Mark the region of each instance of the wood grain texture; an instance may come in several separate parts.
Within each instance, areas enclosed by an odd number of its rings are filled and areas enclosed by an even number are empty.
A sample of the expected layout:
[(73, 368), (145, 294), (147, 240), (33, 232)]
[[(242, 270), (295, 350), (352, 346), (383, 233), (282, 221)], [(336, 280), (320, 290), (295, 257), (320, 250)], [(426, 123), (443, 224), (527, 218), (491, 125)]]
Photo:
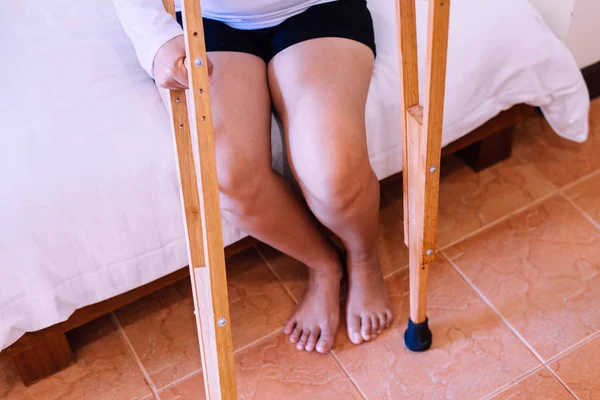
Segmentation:
[[(403, 191), (404, 196), (403, 199), (404, 216), (409, 215), (408, 192), (409, 183), (408, 162), (408, 131), (406, 115), (408, 109), (419, 104), (418, 60), (417, 49), (416, 26), (416, 17), (415, 4), (414, 0), (396, 0), (397, 32), (400, 84), (401, 89), (400, 104), (401, 125), (403, 129), (402, 143), (403, 149), (402, 161)], [(409, 231), (407, 218), (404, 221), (404, 236), (405, 244), (408, 245), (409, 241)]]
[[(422, 148), (425, 152), (425, 202), (424, 250), (436, 248), (436, 238), (439, 192), (439, 179), (445, 87), (449, 18), (450, 0), (430, 0), (429, 7), (427, 56), (426, 65), (426, 93), (423, 105), (423, 122)], [(423, 252), (423, 262), (427, 263), (433, 261), (435, 253), (428, 255)], [(430, 170), (435, 167), (435, 171)]]
[(410, 236), (409, 241), (410, 298), (410, 317), (413, 322), (418, 323), (423, 322), (426, 318), (427, 280), (429, 265), (423, 262), (423, 256), (425, 211), (423, 199), (425, 195), (425, 178), (423, 150), (422, 146), (423, 128), (422, 124), (423, 108), (419, 105), (409, 108), (406, 116), (409, 148), (408, 157), (408, 162), (410, 185), (408, 194), (409, 210), (408, 220)]
[[(200, 340), (206, 394), (208, 399), (237, 399), (227, 286), (216, 164), (214, 133), (212, 121), (208, 67), (200, 2), (192, 0), (183, 0), (184, 35), (190, 68), (188, 74), (190, 89), (192, 131), (196, 133), (186, 145), (191, 145), (196, 168), (196, 180), (199, 191), (199, 207), (203, 238), (204, 254), (204, 265), (191, 263), (192, 271), (191, 276)], [(198, 242), (189, 242), (190, 253), (194, 255), (193, 246), (200, 246)], [(225, 321), (225, 324), (218, 324), (218, 320)]]
[(523, 104), (518, 104), (509, 109), (502, 112), (468, 134), (459, 138), (445, 146), (442, 150), (442, 157), (455, 153), (471, 145), (505, 130), (514, 128), (516, 124), (526, 120), (536, 115), (535, 108), (531, 106)]
[(476, 172), (480, 172), (499, 162), (507, 159), (511, 156), (512, 150), (512, 136), (514, 131), (514, 127), (509, 127), (475, 143), (457, 152), (458, 157), (460, 158)]
[(46, 340), (38, 342), (37, 346), (31, 348), (14, 356), (13, 360), (23, 382), (27, 386), (54, 373), (59, 371), (69, 365), (73, 360), (73, 354), (67, 339), (64, 334), (57, 334), (46, 338)]

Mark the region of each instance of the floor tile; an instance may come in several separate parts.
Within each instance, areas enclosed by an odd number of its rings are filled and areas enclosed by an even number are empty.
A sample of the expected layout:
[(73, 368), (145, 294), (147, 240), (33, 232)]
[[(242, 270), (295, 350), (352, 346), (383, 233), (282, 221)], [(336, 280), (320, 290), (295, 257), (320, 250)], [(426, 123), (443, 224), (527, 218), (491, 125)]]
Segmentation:
[(392, 328), (370, 343), (356, 346), (347, 341), (345, 334), (340, 333), (334, 350), (348, 372), (366, 396), (371, 399), (477, 399), (489, 394), (539, 365), (531, 353), (464, 281), (444, 259), (440, 256), (430, 269), (428, 304), (428, 315), (433, 335), (433, 347), (425, 353), (414, 353), (407, 350), (403, 343), (403, 335), (408, 317), (409, 298), (408, 271), (404, 270), (393, 275), (386, 280), (396, 317)]
[(164, 390), (159, 393), (161, 400), (205, 400), (206, 398), (204, 383), (202, 373), (197, 373), (197, 374), (182, 382), (177, 384), (174, 386)]
[(380, 231), (378, 242), (378, 248), (382, 272), (384, 276), (407, 266), (409, 261), (409, 253), (408, 248), (404, 243), (404, 232), (402, 186), (402, 181), (396, 183), (382, 186), (380, 205), (379, 225)]
[(562, 197), (556, 196), (444, 251), (495, 306), (542, 356), (547, 359), (600, 329), (600, 308), (596, 306), (600, 300), (600, 231), (596, 228)]
[(569, 353), (556, 362), (551, 364), (551, 367), (572, 391), (582, 400), (591, 400), (600, 399), (600, 336)]
[(561, 137), (554, 133), (547, 122), (541, 117), (531, 119), (520, 125), (517, 129), (514, 151), (538, 169), (551, 181), (556, 185), (561, 187), (600, 169), (600, 99), (592, 102), (592, 108), (590, 116), (590, 135), (587, 142), (581, 144), (570, 141)]
[(565, 195), (570, 199), (598, 224), (600, 227), (600, 173), (599, 173), (581, 182), (565, 191)]
[(498, 395), (493, 397), (491, 400), (573, 400), (574, 398), (560, 382), (545, 367), (538, 372), (531, 376), (511, 386)]
[(0, 362), (0, 398), (4, 400), (71, 400), (90, 399), (99, 400), (140, 399), (152, 393), (143, 376), (134, 358), (118, 330), (109, 316), (105, 316), (72, 331), (69, 335), (70, 342), (75, 353), (75, 362), (67, 368), (28, 387), (24, 386), (12, 365), (5, 360)]
[(306, 266), (300, 262), (280, 252), (265, 244), (259, 244), (257, 247), (258, 251), (262, 254), (273, 269), (283, 284), (290, 292), (296, 301), (299, 301), (302, 297), (307, 287), (308, 271)]
[(486, 225), (543, 197), (555, 191), (554, 185), (532, 166), (514, 157), (506, 160), (481, 172), (477, 173), (456, 158), (449, 157), (444, 160), (440, 182), (439, 217), (437, 240), (438, 246), (443, 247)]
[[(193, 301), (190, 282), (186, 279), (118, 310), (116, 314), (133, 346), (156, 386), (161, 388), (173, 381), (201, 368), (197, 333), (193, 309)], [(293, 311), (294, 307), (293, 301), (256, 252), (252, 249), (230, 258), (227, 263), (228, 287), (234, 349), (239, 349), (282, 327)]]
[[(361, 397), (331, 355), (322, 355), (314, 353), (298, 352), (284, 335), (278, 335), (237, 355), (236, 360), (237, 385), (240, 399), (254, 399), (258, 400), (269, 399), (301, 400), (308, 399), (322, 400), (343, 399), (361, 399)], [(159, 394), (163, 400), (203, 399), (203, 380), (200, 374)]]

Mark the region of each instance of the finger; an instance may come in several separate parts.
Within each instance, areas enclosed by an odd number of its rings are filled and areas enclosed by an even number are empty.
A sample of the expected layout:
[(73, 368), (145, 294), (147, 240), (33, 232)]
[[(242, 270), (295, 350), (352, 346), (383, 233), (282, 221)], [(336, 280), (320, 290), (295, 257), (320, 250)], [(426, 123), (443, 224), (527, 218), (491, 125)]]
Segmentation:
[(213, 69), (214, 67), (212, 62), (209, 57), (208, 60), (208, 67), (209, 81), (209, 85), (212, 85), (213, 80), (212, 82)]
[(185, 58), (181, 58), (176, 61), (175, 67), (173, 71), (173, 79), (177, 80), (181, 85), (185, 86), (186, 90), (189, 86), (188, 77), (188, 71), (184, 64), (185, 60)]
[(173, 79), (169, 79), (160, 83), (159, 82), (159, 86), (170, 90), (183, 90), (187, 89), (187, 88), (177, 81)]

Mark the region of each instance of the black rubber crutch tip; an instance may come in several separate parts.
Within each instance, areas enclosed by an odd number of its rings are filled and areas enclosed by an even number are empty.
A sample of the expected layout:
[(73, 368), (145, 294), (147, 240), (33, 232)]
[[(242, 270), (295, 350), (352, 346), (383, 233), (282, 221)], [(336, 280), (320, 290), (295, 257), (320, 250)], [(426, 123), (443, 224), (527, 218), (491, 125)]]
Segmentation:
[(427, 350), (431, 347), (432, 343), (432, 334), (429, 328), (428, 323), (428, 319), (420, 323), (415, 324), (409, 317), (408, 326), (405, 332), (404, 337), (405, 346), (410, 350), (416, 352), (422, 352)]

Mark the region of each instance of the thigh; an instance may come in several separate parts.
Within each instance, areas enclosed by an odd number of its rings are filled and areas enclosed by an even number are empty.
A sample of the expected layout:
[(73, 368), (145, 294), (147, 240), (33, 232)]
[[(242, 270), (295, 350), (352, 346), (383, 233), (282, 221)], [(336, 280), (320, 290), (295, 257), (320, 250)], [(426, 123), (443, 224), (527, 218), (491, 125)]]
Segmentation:
[(374, 54), (368, 46), (353, 40), (341, 38), (319, 38), (298, 43), (277, 54), (268, 65), (269, 84), (274, 105), (283, 123), (287, 141), (290, 162), (300, 182), (310, 176), (323, 176), (323, 169), (329, 166), (334, 172), (341, 167), (356, 166), (363, 168), (368, 159), (368, 154), (365, 129), (365, 106), (374, 63)]
[(214, 66), (213, 70), (211, 90), (211, 100), (217, 157), (217, 164), (220, 188), (229, 190), (246, 181), (245, 174), (270, 168), (271, 162), (270, 132), (271, 120), (271, 102), (267, 82), (266, 63), (260, 58), (250, 54), (238, 52), (209, 52), (209, 56)]

